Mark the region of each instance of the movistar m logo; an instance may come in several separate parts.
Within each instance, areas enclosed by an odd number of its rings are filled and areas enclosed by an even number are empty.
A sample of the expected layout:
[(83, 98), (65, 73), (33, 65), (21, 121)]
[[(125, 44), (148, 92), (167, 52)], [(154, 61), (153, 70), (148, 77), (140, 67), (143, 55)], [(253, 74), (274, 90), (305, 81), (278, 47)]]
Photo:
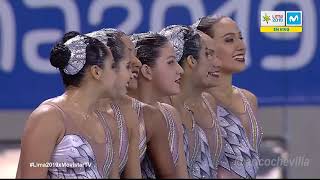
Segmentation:
[(286, 26), (302, 26), (302, 11), (286, 11)]
[(290, 22), (294, 21), (292, 22), (294, 22), (299, 19), (298, 15), (293, 16), (295, 17), (290, 16), (289, 19)]

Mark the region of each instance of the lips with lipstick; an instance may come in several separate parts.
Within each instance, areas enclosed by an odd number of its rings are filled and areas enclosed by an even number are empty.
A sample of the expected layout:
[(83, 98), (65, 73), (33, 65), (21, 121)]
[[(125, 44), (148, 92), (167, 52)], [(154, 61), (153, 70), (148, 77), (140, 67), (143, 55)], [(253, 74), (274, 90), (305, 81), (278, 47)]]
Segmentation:
[(181, 77), (179, 78), (176, 80), (175, 79), (175, 83), (179, 84), (180, 86), (181, 82)]
[(214, 71), (208, 72), (208, 75), (211, 76), (215, 78), (219, 78), (220, 74), (220, 70), (218, 70)]
[(245, 62), (245, 54), (241, 54), (243, 53), (235, 55), (233, 57), (234, 60), (241, 62)]

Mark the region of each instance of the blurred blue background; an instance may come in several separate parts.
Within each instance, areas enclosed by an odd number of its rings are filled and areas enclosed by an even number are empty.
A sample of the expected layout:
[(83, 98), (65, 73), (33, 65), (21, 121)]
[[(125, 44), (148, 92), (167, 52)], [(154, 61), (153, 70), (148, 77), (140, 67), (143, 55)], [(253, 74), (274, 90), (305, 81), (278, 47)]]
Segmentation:
[[(264, 177), (307, 177), (311, 178), (320, 176), (319, 158), (320, 142), (313, 140), (320, 137), (318, 132), (320, 111), (320, 88), (319, 77), (320, 59), (319, 36), (320, 0), (80, 0), (0, 0), (0, 80), (1, 84), (0, 93), (0, 177), (14, 177), (19, 154), (20, 137), (22, 133), (25, 121), (32, 110), (44, 100), (59, 95), (64, 91), (58, 71), (50, 65), (49, 56), (52, 46), (67, 32), (73, 30), (85, 33), (107, 27), (118, 28), (129, 34), (150, 31), (158, 31), (167, 25), (176, 24), (190, 25), (202, 16), (217, 14), (231, 16), (238, 24), (244, 37), (247, 47), (247, 70), (234, 76), (234, 84), (240, 87), (248, 89), (258, 96), (260, 108), (257, 116), (262, 122), (265, 134), (265, 143), (263, 147), (263, 157), (270, 157), (275, 154), (285, 159), (293, 159), (304, 155), (311, 160), (308, 166), (265, 167), (263, 173), (270, 173)], [(297, 10), (303, 12), (303, 33), (260, 33), (260, 11), (273, 11), (271, 10), (292, 11)]]
[[(320, 78), (317, 71), (320, 66), (320, 49), (316, 47), (320, 41), (318, 34), (320, 13), (320, 1), (305, 0), (301, 1), (287, 0), (288, 1), (277, 0), (263, 1), (259, 0), (251, 1), (247, 0), (235, 1), (213, 0), (189, 0), (169, 1), (147, 0), (127, 0), (123, 1), (113, 0), (80, 1), (22, 0), (14, 1), (1, 1), (1, 23), (0, 80), (3, 84), (0, 95), (0, 109), (17, 109), (34, 108), (43, 100), (61, 93), (63, 89), (60, 78), (48, 60), (50, 50), (54, 43), (61, 38), (66, 31), (75, 30), (85, 33), (107, 27), (119, 28), (129, 34), (137, 32), (156, 31), (170, 24), (184, 24), (189, 25), (194, 22), (200, 17), (205, 15), (218, 14), (228, 15), (238, 22), (247, 44), (247, 71), (235, 76), (234, 81), (235, 85), (249, 89), (258, 96), (260, 105), (311, 104), (320, 104), (320, 84), (316, 81)], [(303, 33), (260, 33), (259, 27), (261, 10), (303, 10)]]

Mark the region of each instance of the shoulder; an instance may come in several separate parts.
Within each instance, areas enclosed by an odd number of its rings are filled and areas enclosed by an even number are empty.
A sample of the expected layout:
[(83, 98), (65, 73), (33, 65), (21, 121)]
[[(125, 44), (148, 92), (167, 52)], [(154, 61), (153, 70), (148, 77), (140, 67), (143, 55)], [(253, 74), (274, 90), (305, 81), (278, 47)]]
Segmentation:
[[(164, 126), (166, 123), (165, 117), (161, 110), (160, 111), (159, 107), (152, 106), (147, 104), (143, 104), (142, 109), (143, 113), (143, 117), (145, 124), (148, 130), (151, 127)], [(152, 127), (151, 129), (153, 129)]]
[(175, 109), (177, 108), (175, 108), (171, 105), (165, 103), (161, 103), (161, 104), (165, 109), (169, 111), (169, 113), (171, 113), (174, 119), (175, 120), (179, 119), (179, 114), (177, 110)]
[(211, 107), (215, 110), (216, 110), (216, 108), (217, 104), (215, 99), (212, 95), (207, 92), (203, 92), (202, 95), (208, 102)]
[[(27, 123), (31, 124), (36, 123), (34, 124), (39, 124), (43, 125), (50, 126), (54, 124), (61, 125), (63, 125), (63, 119), (64, 117), (61, 111), (52, 105), (44, 103), (42, 103), (31, 113), (28, 119)], [(48, 100), (44, 102), (50, 102)]]
[[(24, 136), (29, 135), (41, 136), (45, 134), (46, 135), (50, 134), (56, 137), (59, 137), (64, 131), (64, 123), (63, 118), (64, 118), (62, 114), (58, 109), (53, 106), (46, 104), (42, 103), (31, 113), (26, 122), (24, 132)], [(48, 102), (50, 101), (46, 101), (44, 102)]]
[(142, 106), (142, 107), (144, 114), (149, 114), (153, 115), (157, 117), (159, 117), (160, 114), (161, 116), (161, 111), (156, 107), (143, 103)]
[(161, 105), (169, 111), (169, 113), (171, 113), (173, 119), (180, 131), (182, 128), (182, 124), (181, 117), (177, 109), (171, 105), (165, 103), (161, 103)]
[(256, 94), (254, 94), (248, 90), (244, 89), (241, 89), (239, 88), (244, 95), (246, 97), (252, 107), (253, 106), (255, 108), (259, 107), (258, 106), (258, 100), (256, 96), (254, 95)]

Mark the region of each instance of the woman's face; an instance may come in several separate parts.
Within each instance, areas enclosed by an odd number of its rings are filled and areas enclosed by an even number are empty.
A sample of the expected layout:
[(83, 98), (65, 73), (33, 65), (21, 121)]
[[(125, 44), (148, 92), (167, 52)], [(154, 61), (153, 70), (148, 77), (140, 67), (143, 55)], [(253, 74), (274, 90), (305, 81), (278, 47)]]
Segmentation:
[(107, 48), (108, 54), (109, 55), (105, 58), (103, 70), (101, 68), (102, 74), (100, 77), (100, 81), (101, 81), (104, 93), (104, 97), (106, 98), (110, 97), (114, 97), (116, 94), (114, 89), (114, 85), (116, 81), (117, 76), (116, 73), (112, 67), (113, 63), (114, 63), (114, 59), (111, 52), (109, 48)]
[(239, 29), (236, 23), (231, 19), (226, 17), (221, 19), (220, 21), (213, 25), (211, 30), (214, 41), (214, 44), (216, 44), (216, 52), (217, 56), (221, 59), (222, 63), (222, 71), (229, 73), (235, 73), (243, 71), (245, 68), (245, 57), (246, 47), (244, 43), (243, 38)]
[(172, 45), (168, 41), (163, 47), (159, 49), (159, 56), (156, 60), (154, 67), (152, 67), (152, 80), (153, 84), (158, 91), (163, 95), (161, 96), (168, 96), (175, 95), (179, 93), (180, 93), (180, 84), (181, 76), (184, 72), (180, 65), (179, 65), (176, 61), (175, 53)]
[[(116, 75), (117, 75), (115, 83), (115, 90), (117, 91), (117, 95), (120, 96), (124, 95), (127, 93), (127, 89), (129, 85), (129, 82), (132, 76), (131, 67), (131, 52), (127, 46), (126, 44), (125, 44), (123, 57), (120, 61), (118, 65), (115, 69)], [(125, 37), (124, 35), (123, 38), (120, 39), (125, 43), (124, 41)]]
[(128, 90), (133, 90), (137, 89), (138, 85), (138, 80), (137, 82), (139, 72), (142, 65), (140, 61), (136, 56), (137, 51), (136, 53), (135, 47), (133, 43), (128, 36), (124, 36), (123, 35), (122, 40), (128, 49), (129, 51), (129, 55), (131, 70), (132, 73), (131, 78), (129, 82)]
[(200, 32), (201, 42), (201, 49), (199, 53), (199, 58), (200, 59), (196, 60), (197, 64), (193, 70), (192, 75), (193, 80), (196, 84), (202, 88), (210, 88), (216, 86), (217, 86), (220, 74), (221, 64), (221, 60), (216, 56), (214, 44), (213, 39), (209, 36), (205, 34)]

